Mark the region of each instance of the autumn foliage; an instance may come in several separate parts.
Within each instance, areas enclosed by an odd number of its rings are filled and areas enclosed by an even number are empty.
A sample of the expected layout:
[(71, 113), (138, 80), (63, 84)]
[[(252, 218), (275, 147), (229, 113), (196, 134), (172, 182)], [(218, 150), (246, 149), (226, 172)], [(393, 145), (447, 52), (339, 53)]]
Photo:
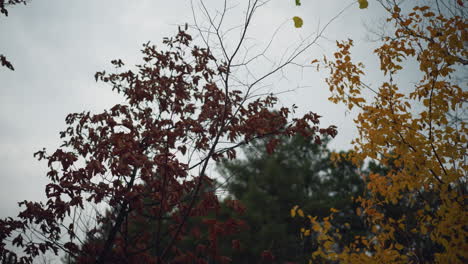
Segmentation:
[[(7, 7), (10, 6), (19, 4), (23, 4), (26, 5), (26, 0), (0, 0), (0, 15), (8, 16), (8, 12)], [(14, 71), (14, 67), (12, 63), (2, 54), (0, 54), (0, 65), (1, 67), (5, 67), (13, 71)]]
[[(453, 2), (452, 9), (436, 6), (416, 6), (411, 10), (405, 11), (393, 1), (382, 1), (390, 16), (387, 22), (395, 28), (392, 34), (383, 37), (381, 45), (373, 52), (380, 60), (380, 69), (385, 77), (380, 86), (370, 86), (363, 83), (365, 71), (363, 63), (355, 63), (351, 57), (353, 40), (338, 42), (338, 49), (332, 60), (324, 60), (324, 66), (331, 71), (327, 83), (332, 93), (330, 100), (336, 103), (343, 103), (350, 109), (358, 109), (359, 113), (355, 121), (360, 135), (354, 140), (354, 151), (345, 157), (358, 165), (370, 159), (386, 168), (385, 173), (372, 173), (364, 177), (367, 184), (367, 192), (355, 200), (362, 206), (356, 212), (369, 227), (369, 236), (359, 236), (341, 251), (334, 247), (341, 236), (330, 223), (336, 212), (324, 219), (303, 215), (310, 218), (310, 225), (303, 230), (304, 235), (314, 231), (321, 246), (311, 255), (311, 263), (330, 261), (346, 263), (464, 263), (468, 260), (467, 197), (467, 166), (466, 162), (467, 136), (465, 109), (468, 98), (466, 83), (459, 81), (468, 62), (466, 44), (468, 40), (467, 21), (463, 14), (463, 2)], [(417, 64), (413, 80), (399, 79), (399, 73), (410, 68), (413, 62)], [(405, 212), (392, 215), (391, 208), (407, 208)], [(305, 214), (299, 208), (293, 208), (293, 214)]]
[[(0, 220), (0, 254), (14, 256), (20, 249), (24, 252), (17, 257), (17, 263), (31, 263), (35, 257), (47, 252), (68, 254), (80, 263), (189, 263), (229, 263), (229, 258), (219, 254), (216, 242), (224, 236), (236, 232), (246, 224), (233, 218), (222, 222), (215, 218), (202, 221), (206, 228), (189, 226), (190, 219), (208, 215), (216, 215), (220, 206), (207, 170), (210, 162), (224, 157), (230, 159), (236, 158), (236, 148), (254, 139), (278, 135), (290, 136), (300, 134), (311, 140), (316, 140), (322, 135), (336, 135), (334, 126), (324, 129), (319, 128), (319, 115), (310, 112), (299, 118), (293, 118), (294, 109), (275, 108), (276, 98), (273, 94), (251, 98), (249, 91), (233, 90), (229, 85), (231, 62), (218, 61), (209, 50), (193, 45), (191, 36), (180, 28), (176, 37), (164, 39), (165, 49), (161, 50), (148, 43), (142, 48), (143, 62), (133, 70), (126, 70), (121, 60), (113, 60), (117, 73), (97, 72), (95, 79), (111, 85), (112, 89), (124, 97), (125, 101), (97, 114), (88, 112), (69, 114), (66, 119), (68, 127), (61, 133), (62, 147), (49, 154), (44, 149), (34, 154), (38, 159), (47, 161), (50, 182), (46, 187), (47, 201), (43, 202), (24, 201), (20, 203), (23, 209), (19, 217)], [(97, 229), (83, 226), (83, 217), (87, 217), (86, 208), (112, 209), (108, 215), (94, 215), (96, 226), (106, 225), (108, 231), (97, 240), (88, 239), (95, 235)], [(151, 236), (143, 232), (137, 237), (128, 237), (127, 222), (147, 224), (150, 220), (154, 229)], [(189, 250), (178, 246), (186, 240), (195, 241)], [(271, 141), (267, 147), (271, 152), (277, 142)], [(234, 201), (231, 206), (234, 210), (242, 208)], [(83, 230), (88, 242), (83, 244)]]
[[(120, 59), (114, 59), (115, 73), (97, 72), (95, 80), (107, 84), (124, 98), (123, 102), (97, 114), (86, 112), (69, 114), (66, 118), (67, 127), (59, 134), (64, 144), (54, 152), (38, 151), (34, 156), (47, 162), (49, 183), (45, 188), (46, 202), (22, 201), (20, 215), (0, 220), (0, 260), (9, 263), (31, 263), (43, 254), (66, 255), (71, 263), (228, 263), (232, 260), (220, 252), (220, 240), (233, 237), (248, 224), (231, 215), (228, 219), (219, 217), (221, 208), (213, 178), (208, 175), (210, 164), (219, 160), (236, 158), (236, 148), (263, 137), (267, 152), (274, 152), (279, 139), (299, 135), (311, 142), (320, 143), (322, 136), (336, 136), (336, 127), (319, 128), (319, 115), (312, 112), (296, 118), (294, 108), (278, 107), (275, 94), (252, 94), (252, 86), (270, 75), (270, 72), (253, 84), (239, 89), (232, 86), (233, 59), (242, 45), (242, 38), (233, 53), (216, 59), (211, 49), (198, 47), (184, 28), (173, 37), (164, 39), (162, 50), (149, 43), (142, 46), (142, 64), (127, 68)], [(355, 148), (345, 155), (334, 155), (334, 161), (345, 159), (360, 168), (365, 163), (378, 164), (362, 177), (367, 190), (354, 200), (359, 206), (353, 219), (361, 220), (365, 229), (362, 235), (344, 239), (343, 230), (351, 228), (347, 222), (339, 231), (335, 223), (341, 212), (331, 207), (329, 216), (318, 218), (297, 204), (291, 209), (290, 215), (306, 223), (300, 230), (300, 237), (314, 245), (309, 263), (464, 263), (468, 262), (467, 166), (466, 162), (467, 136), (465, 105), (468, 99), (466, 84), (461, 81), (468, 61), (468, 33), (463, 1), (453, 1), (443, 6), (412, 6), (410, 11), (391, 0), (380, 2), (388, 12), (391, 33), (383, 36), (374, 54), (378, 57), (383, 81), (377, 86), (365, 84), (366, 68), (352, 58), (353, 40), (337, 42), (338, 50), (332, 58), (324, 59), (320, 67), (331, 71), (326, 81), (331, 93), (330, 100), (359, 112), (355, 121), (359, 135), (353, 142)], [(236, 213), (241, 214), (246, 210), (238, 201), (230, 200), (224, 204)], [(25, 0), (0, 1), (0, 12), (7, 15), (6, 5), (25, 3)], [(274, 262), (275, 256), (267, 250), (259, 253), (264, 262)], [(235, 250), (240, 249), (242, 241), (235, 239), (227, 243)], [(12, 70), (14, 66), (1, 54), (0, 64)], [(405, 80), (400, 73), (411, 70), (415, 73), (412, 80)], [(244, 36), (258, 0), (245, 20)], [(367, 8), (368, 1), (357, 0), (361, 9)], [(296, 27), (302, 27), (302, 18), (294, 17)], [(137, 229), (150, 226), (150, 231)]]

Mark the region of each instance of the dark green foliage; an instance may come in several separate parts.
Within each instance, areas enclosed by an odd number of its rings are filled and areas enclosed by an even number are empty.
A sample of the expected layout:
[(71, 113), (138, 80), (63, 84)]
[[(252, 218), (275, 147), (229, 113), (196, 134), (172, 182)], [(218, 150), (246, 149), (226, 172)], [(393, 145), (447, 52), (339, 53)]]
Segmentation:
[[(355, 208), (351, 198), (361, 195), (363, 191), (363, 183), (357, 172), (357, 168), (345, 161), (339, 163), (334, 166), (330, 160), (330, 152), (327, 148), (327, 141), (320, 145), (306, 141), (301, 137), (296, 137), (289, 139), (282, 139), (273, 154), (267, 154), (266, 145), (265, 141), (256, 141), (244, 149), (245, 159), (226, 162), (222, 163), (220, 167), (221, 174), (227, 181), (226, 189), (232, 198), (237, 199), (246, 207), (246, 212), (242, 219), (246, 221), (250, 228), (247, 232), (242, 232), (239, 239), (242, 245), (242, 250), (233, 252), (233, 263), (260, 263), (260, 253), (264, 250), (269, 250), (275, 255), (276, 263), (283, 263), (287, 261), (297, 261), (302, 264), (305, 255), (309, 255), (314, 245), (310, 240), (301, 239), (299, 235), (300, 219), (292, 219), (289, 214), (291, 208), (295, 205), (301, 205), (304, 211), (315, 216), (323, 217), (328, 215), (331, 207), (340, 210), (334, 222), (335, 226), (341, 230), (344, 237), (350, 238), (365, 231), (361, 221), (353, 212)], [(345, 227), (345, 222), (350, 223), (350, 228)]]

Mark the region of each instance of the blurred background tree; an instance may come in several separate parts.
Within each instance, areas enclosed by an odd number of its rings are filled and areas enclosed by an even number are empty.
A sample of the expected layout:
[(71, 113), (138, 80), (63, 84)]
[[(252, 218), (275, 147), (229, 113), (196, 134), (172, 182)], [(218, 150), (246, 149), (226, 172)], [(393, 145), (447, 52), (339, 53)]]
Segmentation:
[(300, 136), (288, 139), (282, 138), (274, 152), (270, 154), (266, 151), (267, 147), (265, 141), (257, 141), (243, 148), (245, 158), (222, 162), (219, 167), (220, 174), (224, 177), (229, 199), (237, 199), (245, 206), (246, 212), (241, 218), (248, 224), (249, 230), (242, 232), (239, 239), (242, 243), (241, 252), (232, 252), (234, 263), (260, 263), (259, 251), (268, 250), (275, 256), (277, 263), (283, 263), (287, 261), (303, 261), (310, 253), (314, 245), (298, 237), (300, 230), (300, 224), (297, 219), (293, 219), (287, 214), (294, 205), (299, 204), (307, 212), (312, 211), (314, 215), (325, 216), (329, 214), (329, 209), (334, 208), (340, 211), (332, 223), (343, 235), (345, 240), (365, 232), (365, 228), (360, 219), (352, 213), (356, 209), (351, 197), (361, 195), (363, 190), (363, 182), (358, 174), (359, 168), (344, 160), (334, 164), (330, 159), (331, 152), (327, 147), (327, 141), (323, 140), (321, 145), (306, 140)]

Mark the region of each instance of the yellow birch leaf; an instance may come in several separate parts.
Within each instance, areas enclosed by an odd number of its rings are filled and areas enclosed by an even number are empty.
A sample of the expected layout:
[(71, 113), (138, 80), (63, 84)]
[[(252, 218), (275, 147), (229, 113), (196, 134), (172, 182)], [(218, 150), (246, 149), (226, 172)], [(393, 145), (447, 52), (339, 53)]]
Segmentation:
[(302, 209), (298, 209), (297, 212), (297, 213), (300, 217), (304, 217), (304, 213)]
[(423, 224), (420, 229), (422, 234), (424, 235), (427, 234), (428, 230), (427, 229)]
[(293, 207), (290, 212), (292, 218), (293, 216), (293, 219), (296, 215), (296, 212), (299, 206), (297, 205)]
[(298, 17), (299, 16), (295, 16), (293, 17), (294, 25), (297, 28), (301, 28), (303, 24), (303, 22), (302, 18)]
[(361, 9), (366, 9), (368, 6), (368, 1), (366, 0), (358, 0), (360, 10)]
[(328, 240), (324, 242), (324, 248), (328, 250), (333, 246), (333, 242), (329, 240)]

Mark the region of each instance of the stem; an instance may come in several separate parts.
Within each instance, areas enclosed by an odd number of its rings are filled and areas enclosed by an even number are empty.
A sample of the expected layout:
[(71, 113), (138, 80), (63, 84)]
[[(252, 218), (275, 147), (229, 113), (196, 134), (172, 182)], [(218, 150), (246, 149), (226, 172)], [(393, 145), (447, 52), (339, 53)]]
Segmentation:
[[(98, 257), (96, 261), (96, 264), (103, 264), (105, 261), (106, 256), (107, 256), (111, 249), (116, 236), (128, 212), (127, 208), (128, 204), (128, 201), (124, 201), (120, 209), (115, 223), (111, 230), (105, 243), (104, 248), (101, 253)], [(137, 170), (137, 168), (135, 167), (131, 176), (131, 180), (127, 186), (127, 193), (133, 187), (136, 176)]]

